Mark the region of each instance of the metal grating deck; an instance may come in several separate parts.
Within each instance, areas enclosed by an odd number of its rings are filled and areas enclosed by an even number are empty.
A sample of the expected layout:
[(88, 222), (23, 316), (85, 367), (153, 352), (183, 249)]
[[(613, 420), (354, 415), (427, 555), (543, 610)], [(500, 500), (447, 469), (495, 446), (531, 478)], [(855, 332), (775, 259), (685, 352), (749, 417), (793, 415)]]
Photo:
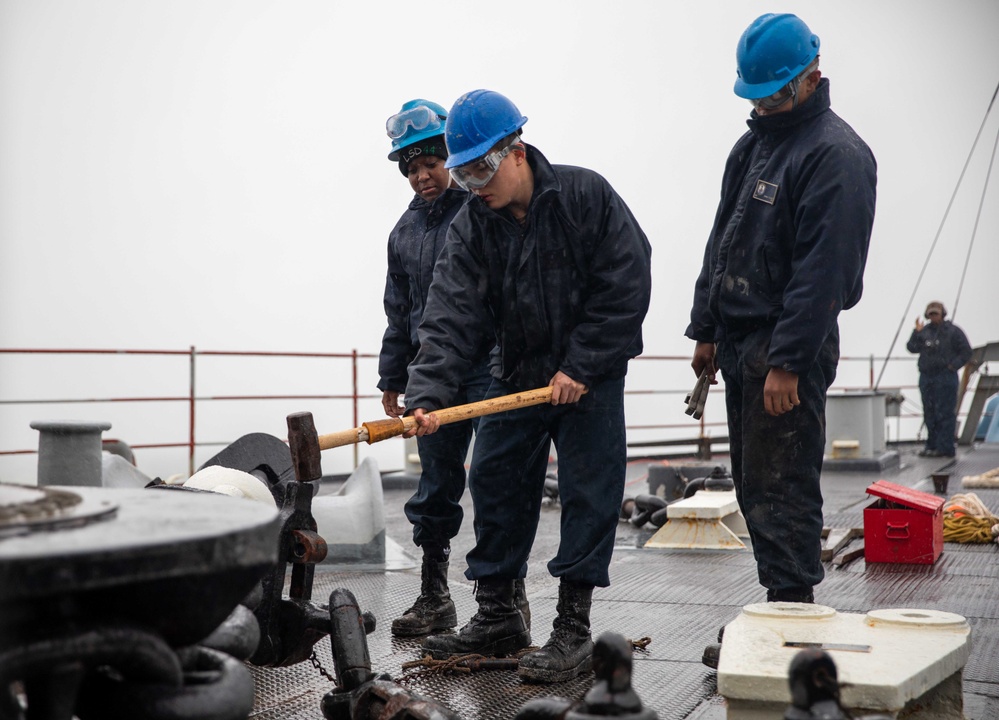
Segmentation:
[[(714, 673), (699, 662), (705, 645), (715, 642), (718, 629), (738, 613), (742, 605), (763, 600), (751, 551), (701, 552), (640, 549), (653, 530), (621, 523), (611, 574), (612, 586), (595, 590), (592, 617), (594, 636), (610, 629), (632, 639), (652, 637), (648, 650), (635, 652), (634, 684), (640, 698), (664, 720), (722, 720), (725, 702), (716, 694)], [(816, 589), (816, 601), (849, 613), (887, 607), (918, 607), (959, 613), (967, 617), (972, 627), (972, 653), (965, 670), (965, 713), (968, 720), (985, 720), (999, 715), (999, 545), (965, 546), (948, 542), (939, 561), (932, 566), (866, 565), (862, 558), (840, 569), (827, 564), (826, 580)], [(374, 668), (451, 707), (467, 720), (510, 719), (527, 700), (547, 694), (577, 699), (589, 688), (592, 676), (550, 686), (524, 685), (509, 671), (478, 672), (460, 676), (403, 675), (402, 663), (419, 658), (419, 640), (393, 639), (388, 631), (389, 622), (409, 606), (419, 591), (419, 570), (414, 560), (408, 569), (383, 572), (361, 572), (345, 568), (317, 570), (313, 597), (320, 600), (336, 587), (348, 587), (363, 608), (379, 619), (379, 627), (367, 640)], [(838, 527), (862, 526), (862, 510), (872, 500), (863, 490), (879, 477), (922, 490), (932, 489), (928, 476), (944, 463), (905, 453), (900, 468), (878, 473), (829, 473), (822, 476), (827, 525)], [(321, 720), (320, 699), (333, 686), (307, 662), (289, 669), (252, 669), (258, 688), (253, 718)], [(546, 574), (545, 563), (558, 545), (558, 506), (544, 508), (527, 582), (533, 620), (533, 642), (544, 643), (555, 611), (558, 584)], [(467, 522), (455, 544), (449, 577), (460, 623), (475, 610), (471, 584), (462, 577), (462, 557), (472, 545), (471, 523)], [(402, 507), (411, 490), (385, 490), (387, 535), (407, 551), (414, 551)], [(959, 477), (999, 467), (999, 448), (965, 452), (951, 468), (950, 493), (962, 492)], [(974, 490), (989, 507), (999, 513), (999, 489)], [(316, 646), (320, 662), (332, 673), (329, 639)], [(648, 491), (644, 485), (632, 484), (629, 495)], [(466, 494), (466, 519), (472, 515)]]

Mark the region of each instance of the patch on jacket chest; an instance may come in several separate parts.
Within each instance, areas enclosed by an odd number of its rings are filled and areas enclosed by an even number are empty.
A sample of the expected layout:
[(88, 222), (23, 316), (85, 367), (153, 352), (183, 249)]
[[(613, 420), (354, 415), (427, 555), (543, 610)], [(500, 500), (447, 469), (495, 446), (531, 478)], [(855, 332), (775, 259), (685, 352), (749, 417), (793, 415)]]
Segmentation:
[(778, 185), (762, 180), (758, 180), (753, 195), (754, 199), (773, 205), (775, 201), (778, 189)]

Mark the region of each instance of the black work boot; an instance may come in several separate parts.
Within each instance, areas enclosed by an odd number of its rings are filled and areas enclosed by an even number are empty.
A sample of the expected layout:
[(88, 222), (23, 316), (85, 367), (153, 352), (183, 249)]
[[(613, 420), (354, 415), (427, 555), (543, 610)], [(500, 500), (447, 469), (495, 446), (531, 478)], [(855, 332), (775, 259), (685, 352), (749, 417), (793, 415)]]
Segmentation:
[(476, 598), (479, 608), (466, 625), (456, 634), (431, 635), (424, 641), (423, 648), (433, 659), (442, 660), (454, 655), (475, 653), (487, 656), (508, 655), (531, 645), (530, 634), (525, 625), (523, 616), (514, 603), (514, 581), (497, 578), (484, 578), (477, 581)]
[(720, 659), (720, 653), (725, 629), (725, 625), (718, 630), (717, 643), (707, 645), (702, 654), (702, 663), (708, 667), (717, 670)]
[(526, 593), (525, 579), (518, 579), (514, 581), (514, 604), (522, 614), (527, 631), (530, 632), (531, 628), (531, 612)]
[(541, 683), (551, 683), (567, 681), (591, 669), (593, 644), (591, 637), (589, 619), (593, 587), (570, 582), (563, 579), (560, 584), (556, 618), (553, 623), (553, 631), (547, 643), (540, 649), (521, 658), (517, 672), (523, 681)]
[(404, 612), (402, 616), (392, 621), (391, 631), (394, 636), (405, 637), (425, 635), (435, 631), (451, 629), (457, 626), (457, 619), (455, 606), (450, 596), (447, 582), (449, 563), (447, 559), (437, 560), (425, 553), (421, 570), (421, 592), (414, 605)]
[(767, 602), (783, 602), (814, 603), (814, 595), (811, 587), (796, 587), (798, 588), (778, 589), (768, 589), (767, 594)]

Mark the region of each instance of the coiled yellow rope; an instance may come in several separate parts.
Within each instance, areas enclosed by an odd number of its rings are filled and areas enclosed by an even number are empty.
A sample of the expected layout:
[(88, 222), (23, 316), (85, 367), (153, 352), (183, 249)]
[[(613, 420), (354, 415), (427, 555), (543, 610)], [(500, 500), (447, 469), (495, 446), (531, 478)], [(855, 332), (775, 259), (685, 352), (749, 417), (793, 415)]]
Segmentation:
[(943, 539), (948, 542), (979, 543), (999, 542), (999, 521), (974, 493), (953, 495), (945, 504), (943, 519)]

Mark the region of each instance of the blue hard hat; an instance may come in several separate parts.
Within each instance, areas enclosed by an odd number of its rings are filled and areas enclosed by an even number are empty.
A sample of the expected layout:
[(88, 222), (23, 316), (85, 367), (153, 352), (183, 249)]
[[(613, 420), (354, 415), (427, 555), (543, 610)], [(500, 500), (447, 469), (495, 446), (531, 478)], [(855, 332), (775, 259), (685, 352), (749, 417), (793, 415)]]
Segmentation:
[(528, 121), (510, 100), (498, 92), (480, 89), (467, 92), (456, 101), (447, 119), (445, 137), (449, 155), (444, 167), (449, 168), (461, 166), (485, 155), (497, 142), (521, 128)]
[(741, 98), (754, 99), (767, 97), (775, 93), (790, 82), (806, 68), (818, 55), (820, 42), (803, 21), (793, 14), (775, 14), (769, 13), (760, 16), (749, 26), (740, 38), (737, 49), (737, 79), (734, 86), (734, 93)]
[(422, 99), (414, 99), (403, 104), (399, 112), (390, 117), (386, 122), (386, 131), (392, 142), (391, 151), (388, 155), (389, 160), (398, 162), (400, 150), (421, 141), (444, 134), (444, 123), (447, 117), (447, 112), (441, 105)]

